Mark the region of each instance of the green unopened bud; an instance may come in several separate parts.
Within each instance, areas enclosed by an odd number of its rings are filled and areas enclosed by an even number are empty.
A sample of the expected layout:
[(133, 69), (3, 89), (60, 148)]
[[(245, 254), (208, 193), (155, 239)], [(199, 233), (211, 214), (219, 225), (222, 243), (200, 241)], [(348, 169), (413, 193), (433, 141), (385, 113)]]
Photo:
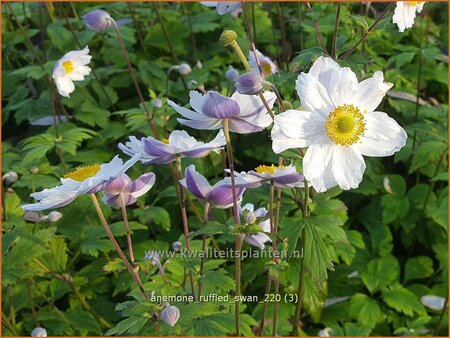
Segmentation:
[(219, 39), (220, 42), (225, 46), (231, 46), (236, 41), (237, 37), (237, 33), (231, 30), (224, 30), (221, 35)]
[(293, 108), (292, 104), (288, 101), (283, 101), (283, 105), (286, 110), (293, 109)]

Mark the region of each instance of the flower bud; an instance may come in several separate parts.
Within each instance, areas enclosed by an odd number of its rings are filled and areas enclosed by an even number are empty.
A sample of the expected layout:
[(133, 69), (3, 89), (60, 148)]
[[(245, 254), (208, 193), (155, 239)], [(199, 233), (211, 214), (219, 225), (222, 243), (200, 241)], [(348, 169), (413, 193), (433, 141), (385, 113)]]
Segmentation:
[(198, 60), (195, 66), (200, 69), (204, 68), (203, 67), (203, 65), (201, 61), (199, 60)]
[(10, 185), (16, 182), (17, 182), (18, 178), (18, 174), (16, 172), (12, 171), (11, 171), (9, 172), (8, 172), (2, 176), (2, 181), (4, 181), (6, 185)]
[(37, 327), (32, 330), (31, 335), (33, 337), (47, 337), (47, 332), (44, 328), (40, 327)]
[(283, 101), (283, 105), (286, 110), (288, 110), (293, 109), (293, 108), (292, 104), (288, 101)]
[(188, 89), (192, 89), (190, 90), (197, 88), (198, 84), (199, 83), (195, 80), (190, 80), (187, 84)]
[(162, 311), (161, 315), (161, 319), (168, 325), (172, 327), (175, 325), (178, 320), (180, 316), (180, 312), (178, 308), (175, 306), (171, 306), (167, 304), (165, 309)]
[(234, 44), (236, 42), (237, 36), (236, 32), (235, 32), (231, 30), (224, 30), (221, 35), (219, 39), (220, 42), (225, 46), (230, 46)]
[(173, 250), (177, 252), (181, 251), (181, 250), (183, 246), (181, 242), (177, 241), (176, 241), (172, 243), (172, 246)]
[(386, 191), (387, 192), (391, 194), (395, 194), (394, 193), (390, 185), (390, 181), (388, 177), (386, 175), (383, 180), (383, 186)]
[(152, 263), (152, 265), (160, 265), (160, 262), (158, 254), (156, 251), (146, 251), (145, 250), (144, 261), (151, 261)]
[(37, 174), (39, 172), (39, 168), (37, 167), (32, 167), (31, 169), (30, 167), (30, 172), (33, 174)]
[(151, 102), (152, 106), (156, 108), (160, 108), (164, 105), (163, 104), (162, 100), (161, 100), (157, 98), (155, 100), (154, 98)]
[(186, 75), (190, 74), (192, 71), (192, 70), (189, 64), (185, 63), (181, 63), (183, 64), (180, 64), (178, 70), (180, 74), (185, 76)]
[(240, 76), (239, 76), (237, 80), (235, 85), (237, 90), (240, 94), (249, 95), (255, 95), (259, 93), (263, 90), (263, 84), (264, 80), (259, 73), (246, 73)]
[(239, 72), (234, 68), (231, 66), (229, 66), (229, 67), (225, 74), (226, 79), (233, 83), (237, 80), (239, 76)]
[(56, 222), (61, 219), (63, 215), (59, 212), (57, 211), (53, 211), (48, 214), (48, 220), (51, 222)]
[(112, 25), (113, 20), (109, 14), (109, 13), (103, 10), (97, 9), (99, 10), (94, 10), (82, 16), (82, 17), (86, 24), (89, 29), (100, 32), (103, 32), (110, 28)]
[(431, 309), (437, 311), (442, 311), (444, 308), (446, 303), (445, 298), (437, 296), (431, 295), (425, 295), (420, 298), (422, 304)]
[(246, 217), (246, 222), (249, 224), (254, 224), (256, 222), (257, 218), (257, 217), (254, 212), (250, 212)]
[(204, 103), (202, 109), (204, 115), (214, 118), (221, 119), (226, 119), (235, 116), (239, 115), (240, 111), (239, 104), (235, 101), (218, 93), (219, 92), (209, 91), (205, 96)]

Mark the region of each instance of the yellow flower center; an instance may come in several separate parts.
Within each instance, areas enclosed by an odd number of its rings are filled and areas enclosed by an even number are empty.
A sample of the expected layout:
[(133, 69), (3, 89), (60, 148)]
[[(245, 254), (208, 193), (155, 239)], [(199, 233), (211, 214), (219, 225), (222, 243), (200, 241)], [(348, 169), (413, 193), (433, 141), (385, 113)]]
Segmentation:
[(100, 165), (98, 164), (94, 164), (92, 165), (82, 166), (71, 172), (66, 174), (63, 176), (65, 179), (70, 178), (77, 181), (81, 182), (88, 178), (95, 176), (100, 169)]
[(417, 1), (407, 1), (406, 4), (410, 6), (417, 6), (425, 2)]
[(165, 144), (169, 144), (169, 140), (167, 138), (163, 138), (162, 137), (161, 142)]
[(265, 165), (261, 165), (255, 168), (255, 171), (260, 174), (265, 173), (274, 174), (276, 170), (280, 168), (284, 168), (284, 165), (278, 166), (274, 166), (276, 165), (272, 164), (269, 166)]
[(74, 67), (73, 62), (71, 61), (64, 61), (62, 64), (62, 66), (64, 69), (66, 73), (66, 74), (70, 74), (73, 71)]
[(261, 64), (261, 66), (264, 76), (267, 76), (271, 74), (272, 73), (272, 69), (270, 64), (267, 62), (262, 61)]
[(345, 104), (336, 108), (328, 117), (325, 124), (326, 132), (332, 141), (336, 144), (347, 146), (351, 145), (357, 142), (365, 130), (365, 125), (363, 115), (357, 107)]

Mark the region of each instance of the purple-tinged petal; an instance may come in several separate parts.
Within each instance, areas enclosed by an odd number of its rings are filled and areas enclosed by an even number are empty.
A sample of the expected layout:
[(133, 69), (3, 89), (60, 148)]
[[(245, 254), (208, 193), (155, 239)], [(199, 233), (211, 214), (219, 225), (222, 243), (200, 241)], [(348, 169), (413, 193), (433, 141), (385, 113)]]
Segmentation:
[(171, 146), (155, 139), (151, 137), (147, 137), (149, 138), (144, 139), (143, 144), (144, 142), (144, 149), (147, 154), (151, 156), (157, 157), (162, 156), (173, 154), (174, 150)]
[(236, 117), (229, 119), (229, 127), (230, 131), (235, 133), (242, 134), (247, 134), (261, 131), (265, 128), (258, 125), (252, 123), (240, 118)]
[(106, 194), (111, 195), (116, 195), (124, 191), (127, 186), (132, 182), (130, 178), (129, 178), (127, 174), (122, 174), (110, 182), (106, 184), (103, 188), (103, 190)]
[[(221, 208), (228, 208), (233, 204), (233, 200), (232, 187), (228, 185), (220, 184), (222, 182), (218, 182), (211, 190), (207, 196), (207, 201), (211, 203), (214, 207)], [(242, 196), (246, 188), (237, 186), (235, 187), (236, 193), (236, 199), (239, 200)]]
[(191, 165), (186, 168), (185, 173), (185, 178), (179, 182), (184, 186), (194, 195), (198, 198), (205, 200), (207, 196), (211, 189), (211, 187), (206, 178), (199, 174), (195, 169), (195, 165)]
[(119, 208), (122, 206), (122, 198), (123, 200), (124, 206), (130, 205), (135, 203), (137, 199), (130, 194), (124, 194), (110, 195), (104, 194), (102, 201), (106, 204)]
[(257, 247), (262, 250), (265, 248), (264, 244), (258, 237), (258, 235), (246, 235), (244, 238), (245, 241), (249, 244), (253, 246)]
[(266, 208), (262, 207), (257, 209), (254, 211), (255, 216), (258, 218), (262, 218), (266, 216), (268, 212)]
[(141, 196), (150, 190), (153, 186), (155, 182), (156, 175), (153, 173), (147, 173), (140, 176), (127, 187), (127, 191), (129, 192), (131, 196), (137, 198)]
[[(234, 100), (238, 103), (240, 108), (240, 112), (239, 117), (241, 118), (245, 118), (263, 113), (268, 114), (266, 109), (260, 97), (256, 95), (251, 96), (249, 95), (243, 95), (236, 91), (230, 98)], [(276, 99), (276, 95), (271, 92), (264, 92), (263, 95), (269, 107), (272, 108), (274, 104)]]
[(203, 130), (214, 130), (222, 128), (222, 121), (217, 119), (208, 118), (202, 121), (190, 120), (183, 119), (179, 118), (176, 119), (179, 123), (194, 129)]
[(211, 117), (211, 118), (224, 119), (239, 115), (240, 111), (239, 104), (235, 101), (216, 92), (211, 91), (206, 94), (206, 98), (204, 102), (203, 101), (202, 111), (205, 115)]

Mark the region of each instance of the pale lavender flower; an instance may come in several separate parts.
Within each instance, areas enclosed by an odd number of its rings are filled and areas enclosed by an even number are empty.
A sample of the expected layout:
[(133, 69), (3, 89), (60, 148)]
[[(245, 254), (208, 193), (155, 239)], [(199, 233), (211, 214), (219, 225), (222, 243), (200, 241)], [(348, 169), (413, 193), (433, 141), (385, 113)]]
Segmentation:
[(188, 135), (187, 131), (180, 131), (176, 130), (171, 133), (168, 139), (157, 140), (152, 137), (141, 138), (139, 141), (136, 137), (130, 137), (130, 141), (124, 144), (119, 144), (119, 148), (128, 155), (132, 156), (136, 154), (140, 154), (140, 161), (144, 164), (166, 164), (175, 161), (177, 157), (184, 157), (199, 158), (207, 155), (213, 151), (219, 153), (222, 148), (226, 143), (222, 129), (213, 140), (207, 143), (200, 142)]
[[(185, 171), (185, 179), (180, 180), (180, 184), (188, 190), (203, 203), (208, 202), (213, 207), (225, 209), (230, 207), (233, 203), (232, 185), (229, 177), (225, 178), (218, 182), (213, 186), (210, 185), (205, 177), (198, 173), (195, 169), (195, 165), (189, 165)], [(235, 188), (237, 201), (241, 198), (246, 188), (237, 184)]]
[(201, 4), (208, 7), (216, 7), (216, 9), (219, 15), (223, 15), (227, 13), (231, 13), (232, 14), (240, 10), (241, 8), (241, 3), (237, 1), (236, 2), (216, 1), (201, 1), (200, 4)]
[(180, 316), (180, 312), (178, 308), (175, 306), (170, 306), (169, 303), (166, 303), (166, 307), (164, 309), (161, 314), (161, 319), (168, 325), (172, 327), (175, 325), (178, 320)]
[(137, 198), (148, 192), (153, 186), (155, 182), (155, 173), (146, 173), (137, 178), (134, 182), (127, 174), (123, 174), (114, 179), (103, 187), (103, 202), (106, 204), (117, 207), (125, 206), (133, 204), (136, 202)]
[[(248, 95), (243, 95), (236, 92), (229, 98), (223, 96), (216, 92), (209, 92), (204, 95), (196, 91), (190, 91), (190, 104), (194, 111), (180, 106), (168, 99), (168, 104), (172, 107), (186, 119), (180, 118), (176, 120), (182, 124), (195, 129), (206, 130), (213, 130), (222, 128), (223, 124), (223, 119), (227, 118), (229, 121), (229, 131), (244, 134), (261, 131), (272, 123), (272, 119), (258, 96)], [(275, 94), (265, 91), (264, 96), (270, 108), (273, 107), (276, 98)]]
[(255, 73), (249, 72), (251, 73), (246, 73), (238, 77), (235, 85), (237, 90), (240, 94), (247, 95), (257, 95), (263, 90), (263, 86), (264, 80), (259, 73)]
[[(264, 76), (266, 77), (271, 74), (275, 73), (279, 70), (278, 69), (274, 62), (268, 57), (264, 55), (256, 49), (256, 54), (258, 58)], [(255, 58), (255, 54), (252, 49), (251, 51), (250, 49), (248, 57), (248, 61), (250, 66), (254, 72), (259, 73), (259, 69), (256, 57)]]
[(257, 247), (263, 250), (265, 246), (263, 245), (267, 242), (271, 242), (271, 238), (264, 233), (265, 232), (270, 232), (270, 219), (260, 220), (266, 216), (268, 212), (264, 207), (254, 210), (254, 204), (248, 203), (242, 207), (240, 212), (240, 216), (245, 216), (245, 223), (249, 224), (253, 224), (259, 222), (258, 225), (263, 232), (259, 232), (255, 235), (245, 235), (244, 240), (249, 244)]
[(103, 10), (99, 9), (91, 11), (84, 15), (82, 17), (85, 22), (87, 27), (92, 30), (99, 32), (103, 32), (112, 27), (114, 21), (109, 14), (109, 13)]
[(275, 186), (280, 187), (285, 187), (289, 188), (296, 187), (302, 187), (304, 182), (304, 177), (301, 173), (297, 172), (294, 166), (276, 166), (272, 163), (270, 166), (264, 165), (259, 166), (253, 170), (246, 172), (235, 173), (236, 184), (238, 184), (247, 188), (255, 188), (260, 186), (265, 183), (269, 183), (273, 181)]
[(239, 75), (239, 73), (234, 67), (230, 66), (229, 65), (227, 72), (226, 70), (225, 75), (226, 79), (233, 83), (238, 79)]
[(183, 63), (178, 66), (178, 71), (180, 74), (185, 76), (186, 75), (190, 74), (192, 71), (192, 70), (189, 64), (185, 63)]
[(47, 332), (45, 328), (39, 327), (37, 327), (32, 330), (31, 335), (33, 337), (47, 337)]

